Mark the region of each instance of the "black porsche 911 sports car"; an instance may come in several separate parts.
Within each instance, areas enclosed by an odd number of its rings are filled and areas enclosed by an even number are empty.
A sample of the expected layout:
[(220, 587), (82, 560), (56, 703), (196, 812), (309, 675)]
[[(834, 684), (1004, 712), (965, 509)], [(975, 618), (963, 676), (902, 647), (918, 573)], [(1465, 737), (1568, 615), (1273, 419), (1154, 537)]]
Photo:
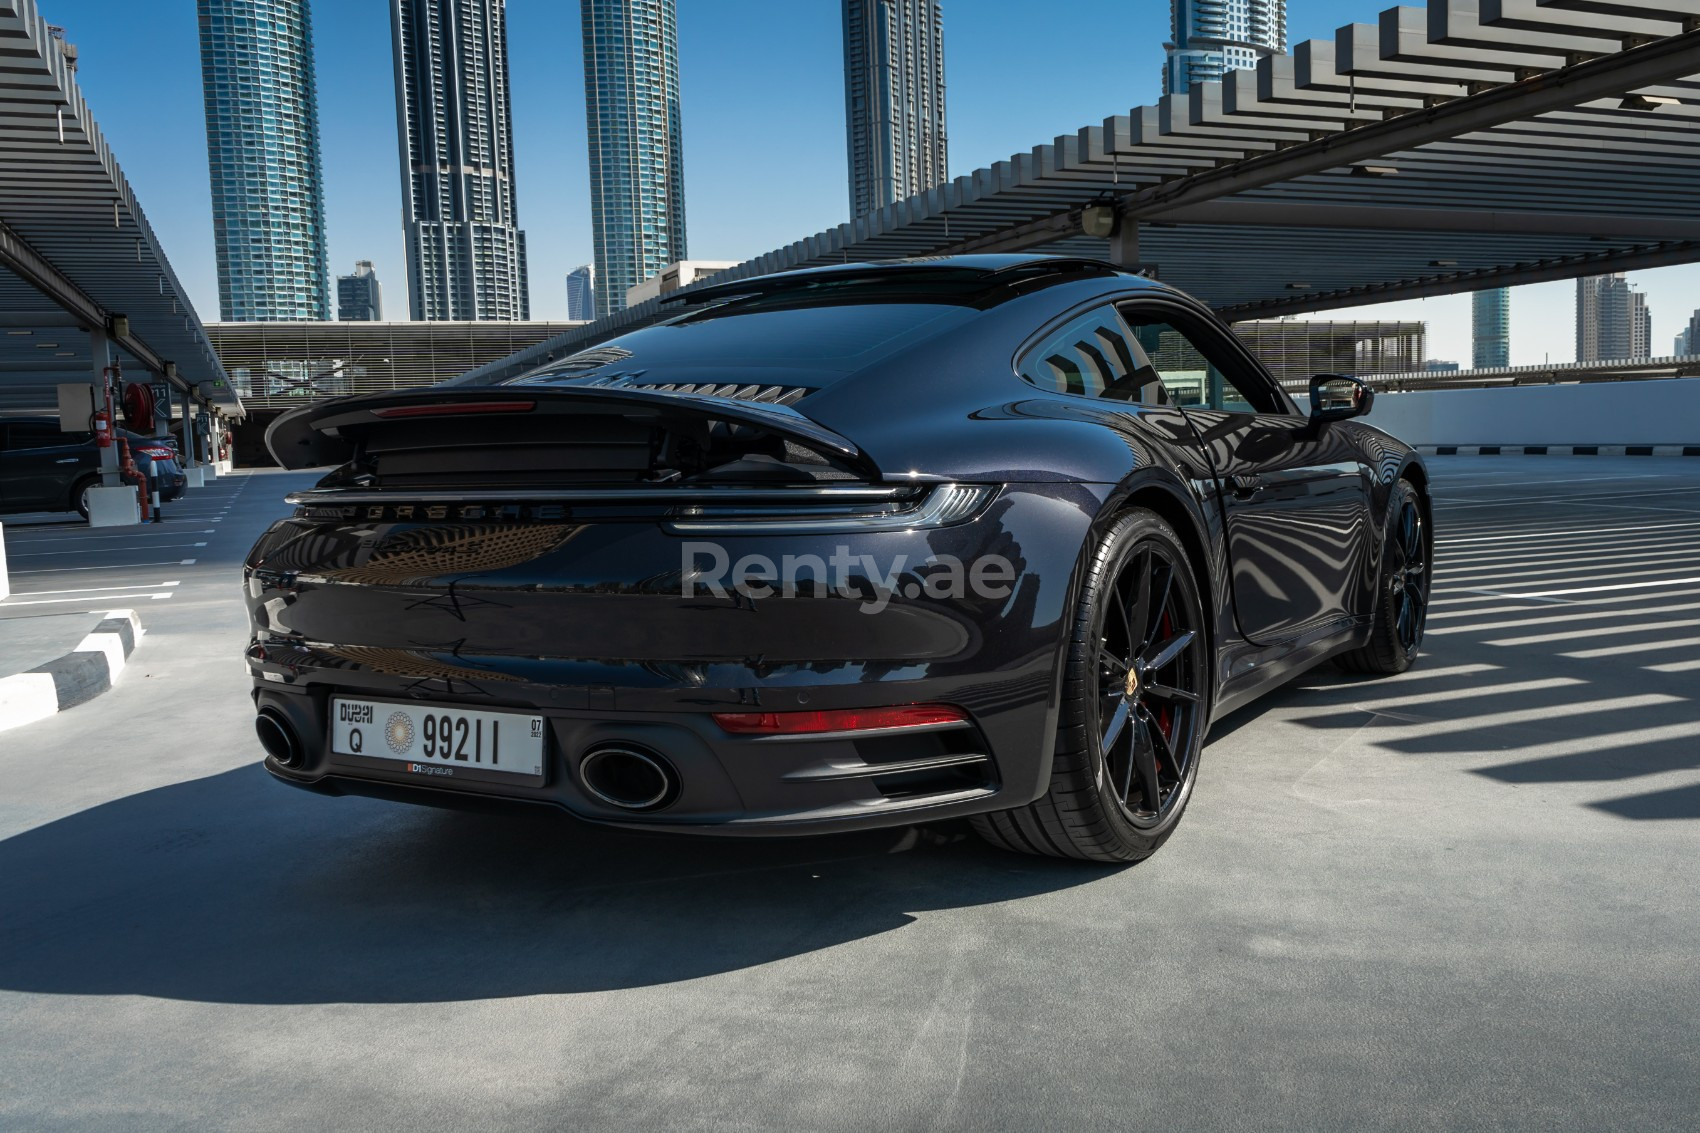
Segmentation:
[(547, 804), (594, 822), (697, 832), (799, 834), (967, 817), (985, 838), (1010, 849), (1107, 861), (1142, 859), (1166, 840), (1187, 804), (1210, 722), (1322, 660), (1387, 674), (1410, 666), (1422, 636), (1432, 553), (1426, 470), (1412, 449), (1360, 421), (1374, 395), (1351, 377), (1318, 376), (1305, 414), (1208, 309), (1174, 290), (1095, 261), (1031, 256), (969, 256), (800, 270), (683, 292), (679, 314), (499, 386), (448, 386), (338, 399), (279, 418), (267, 441), (285, 467), (337, 466), (256, 543), (245, 570), (258, 726), (270, 773), (299, 788), (453, 805)]

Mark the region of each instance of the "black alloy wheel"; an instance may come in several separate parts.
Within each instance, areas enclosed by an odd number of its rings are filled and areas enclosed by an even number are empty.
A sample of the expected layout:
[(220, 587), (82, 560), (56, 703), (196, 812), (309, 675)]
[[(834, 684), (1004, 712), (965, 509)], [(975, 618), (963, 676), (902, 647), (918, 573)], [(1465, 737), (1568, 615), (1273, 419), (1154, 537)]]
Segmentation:
[(1376, 605), (1367, 644), (1337, 658), (1338, 665), (1347, 671), (1374, 674), (1397, 674), (1409, 668), (1416, 658), (1422, 640), (1430, 596), (1432, 539), (1422, 500), (1414, 486), (1402, 480), (1396, 484), (1389, 499), (1387, 532), (1383, 551)]
[(1405, 650), (1414, 651), (1421, 641), (1427, 611), (1427, 558), (1423, 520), (1414, 495), (1405, 495), (1393, 523), (1393, 534), (1389, 548), (1392, 558), (1389, 563), (1390, 584), (1395, 606), (1395, 627), (1399, 643)]
[(1134, 862), (1152, 854), (1173, 831), (1195, 783), (1209, 700), (1206, 624), (1196, 578), (1183, 545), (1168, 524), (1155, 514), (1138, 508), (1120, 517), (1091, 558), (1079, 601), (1064, 680), (1064, 696), (1049, 792), (1030, 806), (975, 818), (974, 827), (991, 842), (1007, 849), (1109, 862)]

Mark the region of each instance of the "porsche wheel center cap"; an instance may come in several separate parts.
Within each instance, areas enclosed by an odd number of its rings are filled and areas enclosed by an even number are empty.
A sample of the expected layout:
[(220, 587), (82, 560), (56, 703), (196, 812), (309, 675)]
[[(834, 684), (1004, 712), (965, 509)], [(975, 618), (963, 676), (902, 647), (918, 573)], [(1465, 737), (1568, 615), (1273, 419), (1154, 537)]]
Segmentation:
[(1129, 699), (1138, 697), (1140, 689), (1140, 676), (1137, 668), (1130, 668), (1126, 674), (1125, 683), (1125, 694)]

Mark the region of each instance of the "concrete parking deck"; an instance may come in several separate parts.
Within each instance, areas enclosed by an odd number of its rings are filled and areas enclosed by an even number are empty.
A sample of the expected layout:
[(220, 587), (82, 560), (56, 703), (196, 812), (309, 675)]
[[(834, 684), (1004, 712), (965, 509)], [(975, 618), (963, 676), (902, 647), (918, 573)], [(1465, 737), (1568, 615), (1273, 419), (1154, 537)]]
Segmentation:
[[(1692, 1129), (1700, 1098), (1700, 460), (1547, 457), (1435, 458), (1441, 575), (1423, 660), (1405, 677), (1372, 682), (1321, 669), (1217, 726), (1188, 817), (1159, 856), (1135, 868), (1107, 869), (1003, 855), (972, 842), (899, 833), (785, 843), (672, 840), (295, 793), (270, 782), (256, 764), (235, 588), (241, 554), (299, 476), (257, 474), (222, 480), (192, 546), (138, 552), (129, 570), (148, 594), (149, 644), (121, 685), (95, 703), (0, 738), (0, 1120), (7, 1127), (488, 1127), (658, 1128)], [(119, 569), (97, 553), (90, 587), (119, 583)]]

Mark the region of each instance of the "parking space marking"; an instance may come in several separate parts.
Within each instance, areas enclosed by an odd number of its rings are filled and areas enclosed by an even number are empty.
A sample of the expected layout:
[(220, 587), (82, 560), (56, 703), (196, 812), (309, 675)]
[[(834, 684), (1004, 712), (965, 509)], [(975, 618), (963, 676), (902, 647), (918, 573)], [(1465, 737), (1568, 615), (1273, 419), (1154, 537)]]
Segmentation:
[(153, 538), (164, 536), (173, 537), (189, 534), (208, 534), (215, 533), (210, 529), (187, 531), (172, 529), (165, 529), (138, 533), (118, 535), (60, 535), (47, 537), (41, 536), (15, 535), (9, 531), (6, 537), (8, 544), (16, 543), (83, 542), (95, 540)]
[[(69, 555), (127, 553), (131, 549), (123, 548), (94, 548), (92, 549), (48, 551), (42, 552), (9, 553), (9, 558), (16, 559), (35, 557), (53, 557), (63, 555)], [(207, 546), (205, 542), (187, 543), (150, 544), (147, 550), (183, 547), (198, 547)]]
[(193, 565), (197, 560), (191, 559), (169, 560), (138, 563), (107, 564), (95, 566), (36, 568), (27, 570), (10, 572), (16, 575), (46, 573), (60, 573), (107, 570), (120, 570), (165, 565)]
[(1523, 594), (1503, 594), (1502, 597), (1536, 599), (1562, 595), (1587, 594), (1636, 589), (1643, 589), (1661, 586), (1700, 583), (1700, 576), (1683, 578), (1655, 580), (1599, 586), (1545, 591)]
[[(99, 601), (99, 599), (83, 597), (64, 598), (18, 601), (10, 598), (0, 604), (7, 608), (15, 606), (30, 606), (43, 604), (86, 603)], [(155, 600), (169, 599), (172, 595), (171, 591), (155, 593), (132, 593), (121, 595), (126, 600), (146, 599)]]
[(1642, 666), (1648, 670), (1663, 673), (1679, 673), (1700, 670), (1700, 659), (1694, 659), (1683, 661)]
[(16, 596), (29, 596), (96, 593), (112, 591), (151, 589), (174, 587), (181, 585), (181, 579), (132, 584), (118, 584), (88, 588), (40, 591), (14, 592)]

